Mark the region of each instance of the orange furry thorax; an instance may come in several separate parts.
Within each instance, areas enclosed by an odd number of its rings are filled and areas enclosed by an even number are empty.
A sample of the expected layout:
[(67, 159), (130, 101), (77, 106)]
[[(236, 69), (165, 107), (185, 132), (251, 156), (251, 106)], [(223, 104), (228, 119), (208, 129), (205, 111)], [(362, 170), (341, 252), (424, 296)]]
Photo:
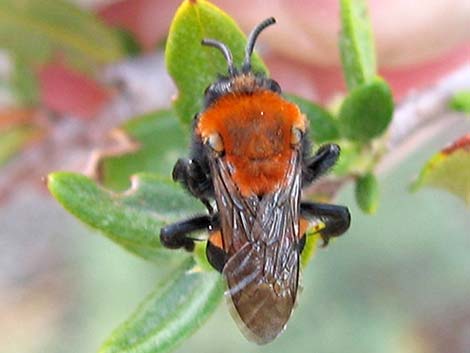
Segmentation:
[(305, 131), (305, 119), (296, 105), (287, 101), (276, 93), (265, 90), (260, 90), (249, 94), (243, 93), (228, 94), (219, 98), (214, 104), (201, 114), (196, 130), (203, 140), (215, 133), (219, 134), (222, 140), (224, 151), (223, 157), (233, 169), (232, 178), (243, 196), (260, 195), (272, 192), (281, 185), (285, 178), (294, 149), (291, 143), (292, 127), (298, 127)]

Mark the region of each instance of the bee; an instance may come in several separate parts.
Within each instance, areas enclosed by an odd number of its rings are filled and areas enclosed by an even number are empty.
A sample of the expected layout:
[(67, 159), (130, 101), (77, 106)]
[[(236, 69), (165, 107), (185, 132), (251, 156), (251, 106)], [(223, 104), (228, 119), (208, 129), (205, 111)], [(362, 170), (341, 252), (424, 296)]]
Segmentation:
[(194, 239), (190, 234), (207, 230), (209, 235), (206, 248), (208, 262), (225, 277), (228, 289), (226, 295), (232, 305), (234, 317), (247, 338), (259, 344), (269, 343), (283, 331), (296, 303), (299, 288), (300, 270), (300, 256), (305, 246), (307, 228), (314, 226), (327, 246), (330, 237), (339, 236), (350, 227), (350, 213), (346, 207), (334, 205), (301, 201), (301, 191), (333, 166), (339, 157), (340, 149), (336, 144), (324, 144), (312, 155), (307, 120), (298, 107), (283, 97), (278, 82), (252, 70), (251, 59), (255, 43), (260, 33), (275, 22), (275, 18), (268, 18), (255, 27), (248, 37), (242, 68), (235, 67), (230, 49), (223, 43), (214, 39), (204, 39), (201, 44), (219, 49), (228, 64), (228, 74), (220, 77), (205, 90), (204, 109), (194, 117), (192, 145), (189, 158), (178, 159), (173, 170), (173, 179), (206, 205), (208, 213), (166, 226), (160, 232), (161, 243), (168, 248), (184, 248), (190, 251), (194, 249)]

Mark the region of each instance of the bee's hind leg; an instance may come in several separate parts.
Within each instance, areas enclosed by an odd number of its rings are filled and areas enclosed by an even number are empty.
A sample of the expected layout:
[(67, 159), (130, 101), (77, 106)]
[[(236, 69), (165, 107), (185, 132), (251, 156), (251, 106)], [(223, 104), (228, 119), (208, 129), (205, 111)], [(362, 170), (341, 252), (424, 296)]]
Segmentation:
[(323, 240), (323, 246), (327, 246), (329, 242), (330, 238), (339, 236), (346, 232), (350, 225), (350, 213), (347, 207), (337, 205), (307, 202), (302, 202), (300, 206), (300, 213), (302, 218), (306, 219), (309, 223), (313, 223), (318, 228), (318, 232)]
[(215, 270), (221, 273), (228, 259), (228, 255), (223, 248), (223, 239), (220, 230), (216, 230), (210, 234), (207, 244), (206, 249), (206, 255), (209, 262)]
[(194, 239), (189, 236), (193, 232), (206, 230), (211, 232), (214, 228), (218, 228), (218, 215), (205, 215), (203, 216), (198, 216), (182, 221), (174, 223), (162, 228), (160, 234), (160, 241), (163, 246), (172, 249), (184, 248), (188, 251), (192, 251), (194, 248)]

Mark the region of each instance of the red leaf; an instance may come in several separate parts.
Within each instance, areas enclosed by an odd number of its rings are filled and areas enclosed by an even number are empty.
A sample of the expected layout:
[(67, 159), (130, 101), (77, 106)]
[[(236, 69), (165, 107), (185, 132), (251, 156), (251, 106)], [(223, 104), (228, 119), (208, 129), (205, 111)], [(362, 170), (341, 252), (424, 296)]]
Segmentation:
[(442, 150), (442, 154), (449, 155), (453, 153), (458, 150), (463, 150), (470, 151), (470, 134), (467, 134), (455, 141), (451, 144)]
[(84, 74), (73, 70), (61, 63), (54, 62), (45, 65), (39, 70), (40, 92), (42, 102), (44, 106), (60, 114), (68, 114), (86, 119), (93, 118), (102, 108), (109, 98), (109, 92), (101, 85)]

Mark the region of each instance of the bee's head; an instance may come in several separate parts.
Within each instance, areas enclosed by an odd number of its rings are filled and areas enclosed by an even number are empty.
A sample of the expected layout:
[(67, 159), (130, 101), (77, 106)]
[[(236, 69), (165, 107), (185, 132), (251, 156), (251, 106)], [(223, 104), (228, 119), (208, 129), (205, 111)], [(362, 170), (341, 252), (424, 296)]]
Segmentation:
[(279, 94), (281, 93), (281, 88), (277, 82), (260, 74), (253, 74), (251, 60), (256, 41), (260, 33), (267, 27), (276, 22), (274, 18), (270, 17), (259, 24), (253, 29), (248, 38), (245, 50), (245, 57), (241, 69), (235, 67), (232, 54), (229, 48), (222, 42), (212, 39), (203, 39), (202, 44), (219, 49), (226, 59), (228, 67), (228, 76), (222, 76), (208, 87), (205, 92), (205, 108), (209, 106), (222, 96), (232, 93), (243, 93), (250, 94), (257, 90), (269, 90)]
[(199, 114), (195, 126), (195, 133), (199, 140), (206, 146), (205, 151), (214, 158), (222, 158), (230, 166), (233, 180), (243, 196), (254, 195), (262, 195), (273, 191), (282, 184), (298, 151), (301, 153), (304, 138), (308, 123), (298, 106), (280, 96), (281, 90), (277, 82), (262, 75), (254, 74), (251, 68), (251, 58), (256, 39), (262, 30), (275, 22), (274, 18), (269, 18), (258, 25), (249, 35), (245, 53), (245, 58), (240, 70), (234, 66), (231, 52), (223, 43), (213, 40), (204, 40), (203, 44), (218, 48), (224, 55), (228, 64), (228, 75), (209, 86), (205, 96), (206, 105), (204, 110)]

